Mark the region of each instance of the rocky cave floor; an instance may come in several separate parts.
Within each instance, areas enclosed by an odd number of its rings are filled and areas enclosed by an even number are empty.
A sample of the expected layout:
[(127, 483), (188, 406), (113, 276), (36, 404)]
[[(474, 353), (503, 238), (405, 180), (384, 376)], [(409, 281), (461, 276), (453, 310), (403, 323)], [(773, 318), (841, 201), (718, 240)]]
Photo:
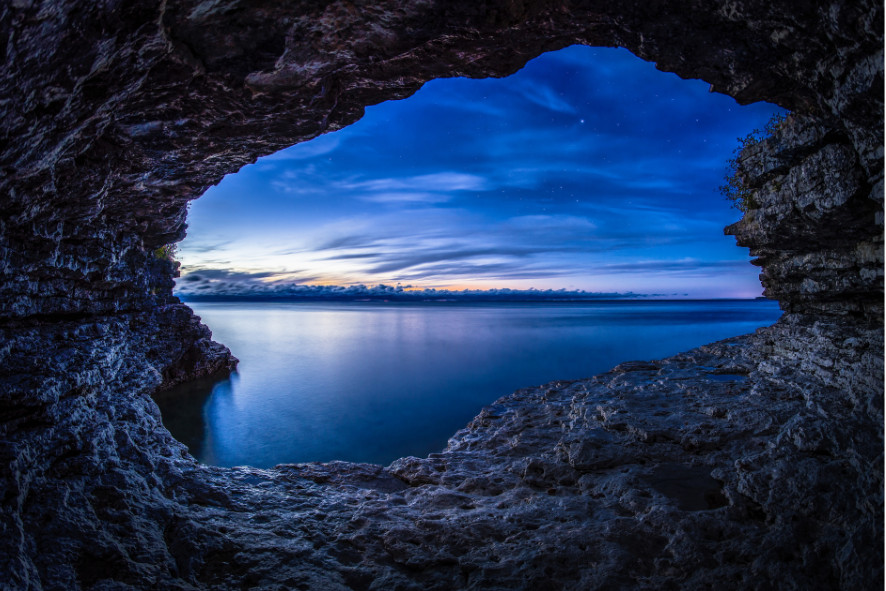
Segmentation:
[[(4, 423), (0, 451), (12, 469), (5, 482), (2, 555), (11, 575), (1, 588), (202, 589), (691, 589), (695, 588), (792, 589), (838, 588), (852, 581), (882, 582), (882, 568), (862, 553), (881, 539), (882, 479), (869, 467), (883, 464), (876, 419), (882, 420), (882, 402), (822, 387), (808, 361), (772, 363), (772, 348), (791, 331), (813, 337), (827, 328), (794, 326), (784, 323), (658, 361), (624, 363), (598, 377), (525, 389), (496, 401), (451, 438), (446, 449), (425, 459), (401, 458), (387, 467), (346, 463), (280, 465), (271, 470), (199, 466), (161, 425), (158, 410), (141, 384), (152, 369), (147, 357), (138, 364), (122, 344), (138, 326), (119, 324), (80, 332), (80, 344), (67, 334), (68, 354), (54, 357), (55, 371), (76, 374), (88, 385), (54, 399), (51, 381), (45, 377), (41, 413), (23, 411)], [(853, 335), (841, 329), (855, 368), (866, 361), (864, 332)], [(29, 340), (11, 340), (0, 355), (6, 359)], [(115, 369), (138, 372), (141, 382)]]

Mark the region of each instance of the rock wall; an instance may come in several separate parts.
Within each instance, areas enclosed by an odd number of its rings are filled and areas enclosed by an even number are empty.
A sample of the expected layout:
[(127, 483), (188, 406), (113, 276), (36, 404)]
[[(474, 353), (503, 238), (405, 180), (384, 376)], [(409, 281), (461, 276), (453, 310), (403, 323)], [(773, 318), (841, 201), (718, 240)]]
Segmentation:
[(752, 195), (750, 207), (741, 221), (727, 228), (725, 232), (736, 235), (739, 245), (749, 247), (757, 265), (763, 267), (761, 278), (767, 296), (778, 300), (787, 312), (845, 321), (882, 322), (883, 310), (882, 286), (883, 282), (883, 172), (881, 168), (867, 172), (863, 159), (844, 130), (825, 124), (813, 117), (797, 115), (789, 117), (779, 125), (772, 136), (743, 150), (737, 172)]
[[(0, 481), (0, 588), (225, 588), (388, 589), (517, 588), (882, 588), (883, 5), (835, 0), (814, 5), (782, 1), (583, 2), (386, 0), (381, 2), (187, 1), (106, 2), (14, 0), (0, 7), (0, 200)], [(186, 204), (229, 173), (262, 155), (354, 122), (369, 104), (407, 96), (435, 76), (507, 76), (539, 53), (575, 43), (626, 47), (666, 71), (703, 79), (742, 102), (769, 100), (797, 112), (788, 125), (741, 156), (758, 205), (729, 230), (758, 257), (765, 289), (788, 313), (775, 327), (660, 362), (628, 364), (591, 380), (518, 392), (484, 411), (438, 455), (400, 460), (388, 468), (343, 464), (289, 466), (267, 471), (199, 467), (162, 427), (149, 393), (162, 386), (230, 367), (236, 361), (170, 293), (175, 267), (155, 250), (184, 236)]]
[(870, 412), (872, 420), (882, 424), (883, 336), (883, 168), (873, 168), (870, 175), (863, 158), (843, 131), (812, 116), (791, 115), (768, 137), (742, 150), (737, 169), (750, 193), (749, 206), (742, 220), (726, 228), (726, 233), (735, 235), (740, 245), (749, 247), (755, 263), (763, 268), (760, 278), (766, 295), (779, 301), (786, 314), (770, 333), (777, 336), (777, 359), (786, 359), (853, 398), (868, 397), (860, 406), (860, 412)]

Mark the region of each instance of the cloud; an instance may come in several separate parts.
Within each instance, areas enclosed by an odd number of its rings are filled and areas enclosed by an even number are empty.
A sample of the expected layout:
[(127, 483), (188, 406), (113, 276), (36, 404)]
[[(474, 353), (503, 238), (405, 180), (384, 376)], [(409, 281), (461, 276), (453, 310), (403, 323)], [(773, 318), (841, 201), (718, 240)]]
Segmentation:
[(314, 248), (315, 251), (336, 250), (354, 248), (363, 248), (370, 247), (378, 243), (379, 239), (372, 235), (358, 234), (349, 234), (347, 235), (339, 236), (324, 242)]
[(481, 191), (489, 189), (489, 184), (486, 178), (477, 175), (450, 171), (407, 177), (397, 177), (379, 178), (361, 181), (339, 183), (339, 188), (355, 191), (385, 192), (396, 191), (429, 191), (436, 192), (459, 191)]
[(196, 268), (182, 267), (183, 276), (181, 280), (190, 282), (213, 281), (221, 280), (230, 281), (247, 281), (261, 279), (274, 276), (276, 274), (270, 271), (254, 272), (233, 271), (229, 269), (209, 268)]
[(556, 269), (548, 267), (534, 269), (530, 266), (517, 267), (509, 263), (479, 263), (463, 262), (456, 265), (446, 262), (427, 265), (418, 270), (407, 271), (394, 275), (394, 281), (426, 281), (433, 280), (450, 281), (457, 279), (511, 280), (534, 279), (545, 279), (569, 276), (573, 271), (569, 269)]
[(248, 273), (214, 269), (216, 277), (237, 277), (237, 281), (212, 282), (196, 273), (184, 278), (181, 285), (177, 285), (175, 293), (187, 300), (252, 299), (315, 300), (341, 300), (350, 301), (363, 299), (406, 301), (443, 300), (490, 301), (567, 301), (618, 298), (647, 297), (642, 294), (610, 292), (589, 292), (582, 290), (539, 290), (535, 289), (517, 290), (507, 288), (483, 290), (451, 290), (430, 288), (418, 289), (409, 286), (380, 284), (369, 286), (364, 284), (352, 285), (321, 285), (282, 281), (267, 283), (248, 278)]
[(558, 93), (549, 86), (535, 82), (536, 83), (521, 83), (517, 87), (523, 98), (534, 104), (555, 112), (567, 114), (574, 114), (578, 111), (564, 98), (562, 93)]
[(313, 158), (334, 152), (341, 145), (342, 139), (341, 134), (331, 133), (325, 135), (319, 136), (313, 139), (279, 151), (273, 154), (264, 157), (259, 160), (260, 163), (264, 163), (280, 161), (301, 160)]
[(293, 282), (293, 278), (297, 276), (297, 282), (306, 282), (320, 279), (314, 275), (296, 271), (279, 272), (269, 271), (240, 271), (222, 268), (186, 267), (182, 267), (182, 275), (176, 282), (175, 293), (186, 296), (201, 293), (229, 294), (244, 293), (252, 293), (277, 284), (282, 281), (288, 281)]
[(408, 203), (425, 203), (429, 204), (436, 203), (444, 203), (452, 200), (452, 195), (442, 193), (412, 192), (404, 191), (402, 192), (392, 192), (378, 193), (360, 196), (359, 198), (365, 201), (379, 203), (399, 204)]
[(430, 249), (416, 253), (393, 253), (381, 256), (385, 261), (366, 270), (369, 274), (381, 274), (399, 271), (441, 261), (455, 261), (483, 257), (526, 257), (538, 254), (540, 250), (517, 247), (511, 248), (495, 247), (497, 248), (482, 248), (451, 250)]
[(296, 171), (288, 170), (280, 172), (268, 185), (282, 193), (304, 197), (320, 197), (341, 196), (368, 202), (397, 205), (418, 204), (433, 204), (449, 202), (457, 193), (468, 191), (479, 192), (492, 190), (496, 187), (487, 177), (463, 172), (446, 171), (410, 176), (391, 176), (367, 178), (363, 175), (346, 178), (335, 178), (342, 173), (334, 169), (327, 171), (313, 169), (308, 167)]
[[(599, 250), (609, 247), (593, 237), (594, 223), (578, 216), (549, 215), (518, 216), (490, 224), (469, 216), (459, 216), (457, 211), (448, 211), (446, 215), (414, 216), (403, 225), (387, 225), (384, 217), (377, 218), (377, 223), (362, 229), (352, 228), (348, 235), (332, 239), (320, 244), (314, 251), (324, 255), (321, 261), (338, 261), (359, 260), (362, 264), (359, 272), (371, 276), (385, 276), (411, 269), (410, 273), (417, 277), (430, 264), (448, 262), (453, 274), (463, 277), (468, 271), (468, 260), (475, 270), (477, 265), (494, 263), (503, 265), (500, 269), (510, 268), (515, 274), (524, 272), (527, 265), (538, 265), (547, 254), (558, 253), (562, 254), (587, 252), (595, 248)], [(439, 268), (433, 275), (440, 275)]]
[(710, 275), (712, 271), (728, 271), (745, 270), (750, 267), (750, 263), (746, 261), (703, 261), (692, 259), (682, 260), (651, 260), (612, 264), (605, 264), (598, 267), (597, 271), (602, 274), (620, 274), (624, 273), (647, 274), (671, 274), (696, 276), (701, 275), (705, 276)]
[(591, 220), (585, 217), (572, 215), (533, 214), (529, 215), (517, 216), (512, 217), (505, 221), (504, 226), (520, 232), (531, 231), (542, 228), (548, 231), (554, 231), (559, 233), (565, 231), (586, 233), (597, 229), (597, 225)]
[[(542, 276), (546, 272), (551, 277), (581, 274), (612, 274), (619, 271), (634, 272), (632, 268), (604, 264), (615, 252), (673, 245), (693, 240), (699, 232), (695, 223), (662, 213), (659, 232), (650, 234), (647, 224), (636, 224), (636, 217), (613, 216), (604, 211), (601, 221), (584, 216), (559, 214), (534, 214), (514, 216), (500, 221), (490, 222), (452, 210), (415, 211), (411, 216), (376, 216), (352, 224), (344, 223), (334, 229), (343, 235), (329, 238), (308, 250), (315, 253), (315, 268), (346, 268), (332, 263), (353, 264), (349, 271), (354, 276), (387, 281), (406, 278), (413, 280), (449, 278), (463, 280), (475, 273), (484, 278), (513, 279)], [(658, 272), (668, 267), (671, 263), (655, 261), (649, 269)], [(686, 273), (694, 262), (681, 262), (678, 267)], [(704, 264), (696, 264), (698, 269), (715, 269)], [(328, 236), (330, 232), (321, 230), (321, 234)]]
[[(506, 106), (497, 104), (483, 100), (472, 100), (466, 101), (462, 96), (443, 96), (432, 99), (435, 106), (443, 109), (461, 111), (466, 113), (488, 117), (502, 118), (506, 118), (513, 115), (512, 111)], [(437, 80), (433, 80), (425, 85), (425, 88), (430, 88), (436, 85)]]
[(229, 245), (233, 241), (227, 240), (217, 241), (211, 242), (191, 239), (188, 243), (187, 249), (189, 253), (196, 253), (203, 254), (220, 250)]
[(380, 258), (386, 255), (382, 253), (372, 252), (368, 252), (364, 253), (345, 253), (333, 255), (323, 260), (350, 260), (365, 259)]
[(184, 272), (181, 279), (182, 282), (194, 284), (197, 283), (206, 283), (214, 281), (250, 281), (273, 276), (274, 274), (270, 272), (237, 272), (225, 269), (201, 269), (196, 271)]

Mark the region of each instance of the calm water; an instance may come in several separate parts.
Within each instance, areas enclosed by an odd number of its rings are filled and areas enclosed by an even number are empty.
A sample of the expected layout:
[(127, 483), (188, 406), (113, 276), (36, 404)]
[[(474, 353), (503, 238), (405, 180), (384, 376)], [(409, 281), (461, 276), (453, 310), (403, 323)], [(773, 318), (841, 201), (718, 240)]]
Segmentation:
[(197, 302), (189, 304), (213, 331), (215, 339), (229, 346), (240, 361), (238, 372), (225, 381), (193, 383), (156, 397), (166, 426), (203, 463), (225, 466), (242, 465), (269, 467), (279, 463), (341, 459), (385, 464), (405, 455), (423, 456), (442, 449), (450, 436), (494, 400), (517, 389), (560, 379), (578, 379), (600, 373), (625, 360), (662, 358), (718, 339), (744, 334), (774, 322), (781, 315), (774, 301), (647, 301), (576, 303), (238, 303)]

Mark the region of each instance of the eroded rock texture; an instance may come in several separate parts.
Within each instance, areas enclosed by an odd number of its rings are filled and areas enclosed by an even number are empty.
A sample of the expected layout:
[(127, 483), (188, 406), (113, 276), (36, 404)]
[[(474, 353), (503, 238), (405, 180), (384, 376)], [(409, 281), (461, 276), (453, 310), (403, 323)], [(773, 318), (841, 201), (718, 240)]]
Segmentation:
[[(882, 5), (874, 2), (591, 2), (387, 0), (382, 2), (184, 1), (105, 2), (13, 0), (0, 6), (0, 154), (3, 213), (0, 222), (0, 495), (0, 587), (12, 589), (69, 588), (539, 589), (688, 588), (868, 589), (882, 587), (882, 306), (883, 300)], [(780, 300), (787, 315), (774, 327), (662, 361), (627, 364), (590, 380), (521, 391), (485, 410), (437, 456), (401, 459), (388, 467), (342, 464), (283, 466), (267, 471), (200, 467), (166, 432), (148, 395), (157, 388), (231, 366), (233, 358), (170, 292), (175, 268), (155, 250), (184, 236), (186, 202), (254, 158), (355, 121), (366, 105), (407, 96), (434, 76), (505, 76), (539, 53), (575, 43), (624, 46), (668, 71), (705, 80), (743, 102), (767, 99), (797, 112), (775, 137), (746, 151), (741, 158), (759, 205), (729, 230), (758, 257), (767, 294)]]

